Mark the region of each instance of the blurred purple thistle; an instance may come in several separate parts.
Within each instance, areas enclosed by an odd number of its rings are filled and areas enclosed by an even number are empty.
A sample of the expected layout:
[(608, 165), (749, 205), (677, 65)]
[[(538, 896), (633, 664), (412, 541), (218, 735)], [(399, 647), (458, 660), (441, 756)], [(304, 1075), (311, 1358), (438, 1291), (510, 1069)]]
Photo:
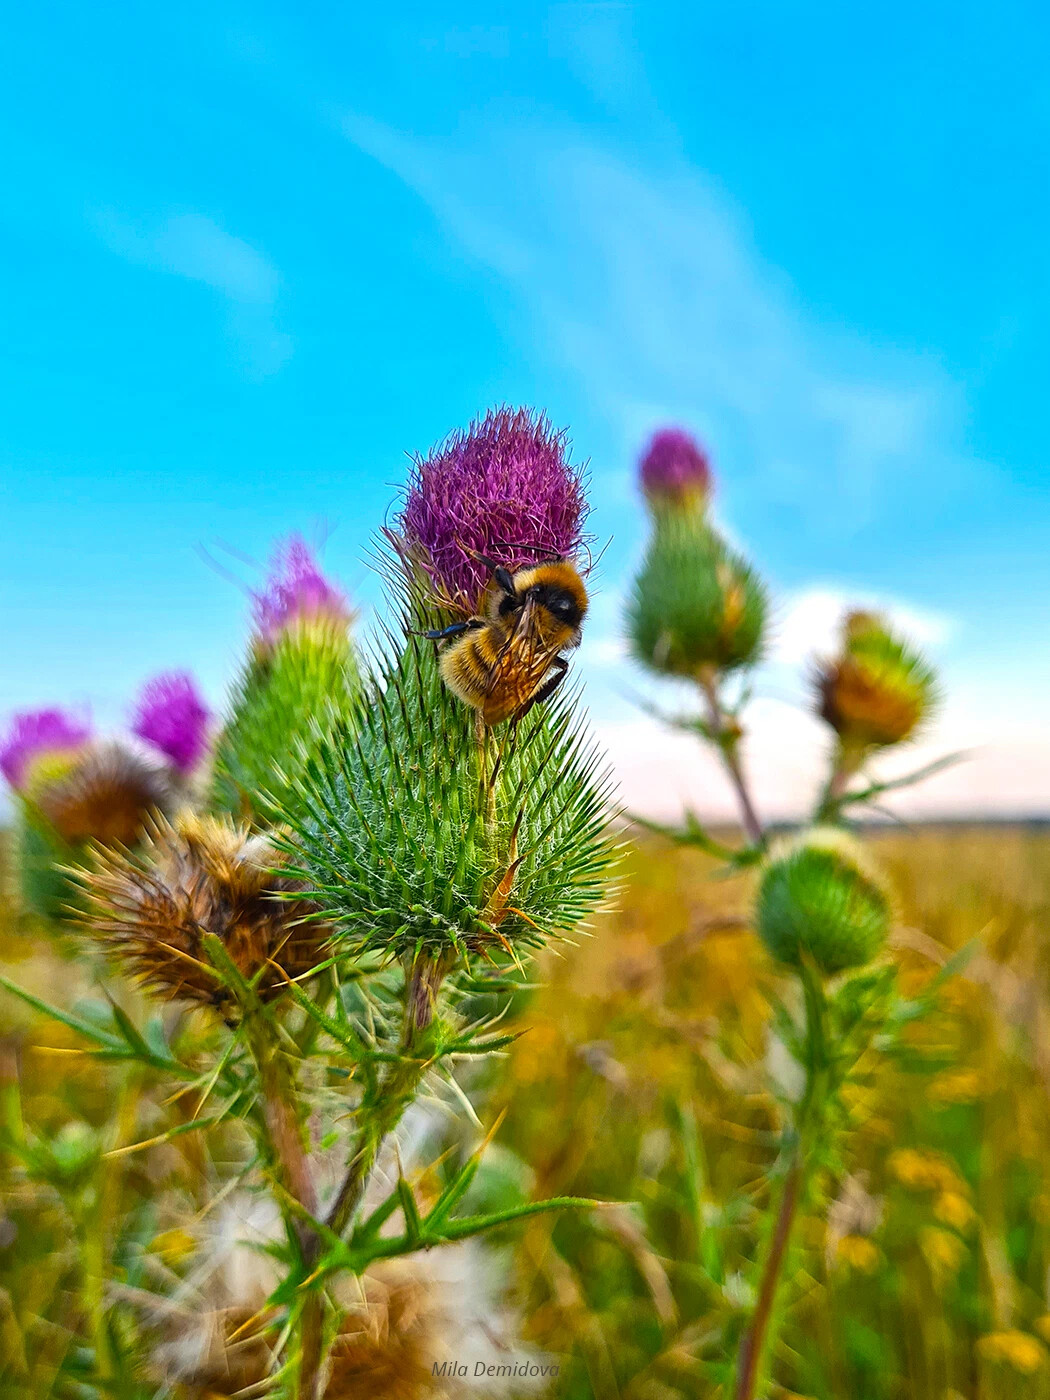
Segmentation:
[(710, 493), (712, 485), (712, 475), (707, 454), (690, 434), (680, 428), (664, 428), (653, 433), (640, 461), (641, 484), (648, 499), (654, 504), (683, 505), (704, 502)]
[(0, 770), (14, 789), (22, 791), (32, 762), (42, 755), (76, 751), (83, 747), (91, 737), (91, 726), (58, 709), (19, 712), (13, 717), (9, 731), (0, 745)]
[(195, 768), (207, 749), (210, 713), (203, 701), (190, 674), (186, 672), (172, 672), (159, 675), (145, 684), (137, 700), (131, 731), (168, 757), (176, 770), (185, 776)]
[(411, 553), (418, 555), (440, 598), (469, 613), (477, 607), (492, 571), (474, 555), (479, 553), (512, 567), (551, 556), (572, 556), (580, 547), (586, 509), (582, 473), (569, 463), (566, 433), (554, 429), (546, 417), (529, 409), (494, 408), (467, 429), (454, 432), (425, 457), (418, 457), (400, 518), (400, 527)]
[(313, 553), (300, 536), (293, 535), (276, 548), (265, 590), (251, 593), (254, 620), (257, 631), (264, 640), (271, 643), (289, 626), (302, 621), (324, 618), (347, 625), (352, 619), (352, 611), (345, 595), (328, 581), (320, 571)]

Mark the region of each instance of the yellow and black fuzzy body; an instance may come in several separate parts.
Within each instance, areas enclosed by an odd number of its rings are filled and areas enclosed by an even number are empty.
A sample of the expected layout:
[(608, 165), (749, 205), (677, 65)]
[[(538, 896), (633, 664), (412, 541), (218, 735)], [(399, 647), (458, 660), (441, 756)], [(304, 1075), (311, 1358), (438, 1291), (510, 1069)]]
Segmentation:
[(588, 605), (586, 589), (577, 568), (567, 560), (553, 560), (512, 572), (494, 563), (493, 580), (485, 594), (481, 614), (425, 635), (442, 644), (440, 668), (445, 685), (461, 700), (476, 710), (488, 726), (523, 715), (531, 706), (548, 698), (562, 681), (568, 668), (563, 653), (578, 646)]

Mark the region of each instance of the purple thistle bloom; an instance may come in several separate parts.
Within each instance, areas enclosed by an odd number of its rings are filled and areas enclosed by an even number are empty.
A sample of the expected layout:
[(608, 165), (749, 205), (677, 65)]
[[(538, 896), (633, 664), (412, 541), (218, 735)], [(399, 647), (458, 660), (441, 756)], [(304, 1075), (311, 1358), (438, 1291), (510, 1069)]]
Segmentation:
[(44, 754), (77, 751), (91, 738), (91, 726), (58, 709), (19, 712), (13, 717), (9, 731), (0, 745), (0, 770), (14, 789), (21, 790), (25, 783), (29, 769), (35, 759)]
[(566, 432), (554, 430), (546, 416), (525, 408), (500, 407), (451, 435), (426, 457), (417, 459), (399, 522), (409, 548), (420, 556), (440, 598), (465, 612), (474, 611), (491, 576), (491, 569), (474, 556), (480, 553), (511, 568), (546, 557), (573, 555), (580, 547), (586, 510), (582, 472), (569, 464)]
[(331, 584), (320, 571), (312, 552), (301, 537), (292, 535), (276, 549), (266, 587), (263, 592), (252, 592), (254, 622), (259, 634), (267, 642), (273, 642), (289, 626), (300, 621), (324, 618), (347, 625), (352, 619), (352, 611), (345, 595)]
[(172, 672), (157, 676), (145, 684), (137, 700), (132, 723), (132, 732), (163, 753), (180, 773), (187, 774), (195, 768), (207, 749), (209, 713), (190, 674), (186, 672)]
[(708, 457), (703, 449), (690, 434), (679, 428), (666, 428), (654, 432), (640, 461), (640, 473), (643, 490), (651, 502), (678, 505), (703, 502), (711, 491), (712, 477)]

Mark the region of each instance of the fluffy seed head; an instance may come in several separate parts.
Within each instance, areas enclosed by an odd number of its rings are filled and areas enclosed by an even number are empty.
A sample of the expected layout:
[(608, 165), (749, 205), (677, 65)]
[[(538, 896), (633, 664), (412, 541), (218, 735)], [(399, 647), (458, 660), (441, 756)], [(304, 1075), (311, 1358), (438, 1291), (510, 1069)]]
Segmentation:
[(32, 766), (25, 793), (64, 841), (72, 846), (91, 840), (107, 845), (133, 845), (140, 837), (152, 816), (171, 807), (172, 791), (168, 773), (117, 739), (92, 744), (71, 758), (61, 753), (39, 758)]
[(71, 760), (87, 743), (91, 734), (90, 726), (61, 710), (54, 708), (16, 713), (0, 748), (0, 770), (14, 789), (23, 791), (30, 777), (30, 771), (37, 760), (47, 760), (56, 756)]
[(196, 767), (207, 749), (209, 713), (190, 674), (186, 672), (163, 673), (147, 682), (137, 700), (132, 725), (132, 731), (167, 757), (178, 772), (186, 776)]
[(546, 556), (572, 556), (580, 547), (586, 510), (582, 473), (570, 464), (565, 431), (556, 431), (544, 416), (529, 409), (494, 408), (464, 431), (455, 432), (426, 456), (417, 458), (399, 522), (405, 543), (439, 600), (464, 613), (475, 612), (492, 571), (475, 556), (482, 553), (510, 567)]
[(275, 551), (266, 585), (262, 591), (252, 593), (253, 615), (259, 643), (264, 651), (287, 630), (298, 625), (309, 627), (315, 624), (334, 626), (345, 631), (353, 615), (346, 596), (325, 578), (318, 566), (313, 553), (301, 537), (292, 535), (280, 544)]
[(883, 887), (871, 871), (858, 844), (841, 831), (816, 829), (774, 851), (767, 863), (759, 887), (756, 914), (758, 933), (774, 959), (797, 968), (809, 960), (826, 976), (867, 963), (879, 952), (888, 934), (891, 915), (889, 899)]
[(700, 517), (678, 513), (658, 519), (628, 609), (628, 628), (633, 654), (639, 662), (657, 673), (694, 679), (709, 669), (726, 671), (755, 662), (762, 652), (767, 605), (764, 587), (755, 573)]
[(321, 959), (321, 948), (327, 931), (314, 920), (315, 906), (294, 896), (299, 886), (276, 871), (284, 859), (267, 841), (226, 820), (183, 811), (172, 822), (157, 820), (139, 853), (100, 851), (94, 868), (80, 876), (88, 898), (87, 926), (102, 939), (113, 957), (143, 979), (160, 996), (219, 1005), (227, 1003), (231, 994), (209, 973), (202, 937), (209, 932), (221, 938), (232, 961), (247, 980), (259, 976), (255, 986), (262, 997), (278, 993), (289, 979), (309, 972)]
[(691, 435), (679, 428), (664, 428), (653, 434), (640, 461), (639, 467), (641, 486), (653, 510), (702, 508), (709, 497), (712, 485), (712, 476), (707, 454)]
[(844, 622), (842, 650), (836, 659), (820, 664), (815, 677), (819, 714), (834, 729), (846, 746), (860, 750), (896, 744), (912, 736), (923, 720), (928, 718), (937, 704), (936, 675), (924, 658), (904, 640), (896, 636), (878, 615), (859, 611), (849, 614)]

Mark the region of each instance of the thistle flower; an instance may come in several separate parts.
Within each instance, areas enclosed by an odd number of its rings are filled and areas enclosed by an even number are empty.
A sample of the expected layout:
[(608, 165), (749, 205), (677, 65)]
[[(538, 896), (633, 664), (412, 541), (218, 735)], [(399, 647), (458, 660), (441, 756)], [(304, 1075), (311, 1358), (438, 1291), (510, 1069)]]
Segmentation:
[[(350, 721), (333, 730), (305, 767), (281, 819), (294, 831), (297, 870), (332, 916), (343, 946), (378, 950), (431, 971), (414, 985), (421, 1002), (409, 1014), (425, 1025), (440, 980), (455, 963), (479, 953), (491, 958), (570, 933), (603, 901), (613, 853), (605, 831), (609, 785), (597, 754), (575, 720), (573, 697), (563, 692), (508, 726), (480, 731), (472, 711), (441, 682), (435, 649), (406, 617), (401, 635), (389, 634), (377, 657), (373, 685)], [(584, 508), (580, 480), (565, 464), (562, 438), (539, 416), (501, 409), (417, 466), (402, 521), (409, 546), (406, 613), (418, 611), (418, 579), (410, 552), (426, 545), (432, 584), (465, 601), (486, 585), (489, 571), (464, 546), (495, 549), (497, 538), (569, 550), (577, 539)]]
[(707, 454), (691, 435), (679, 428), (664, 428), (653, 434), (639, 463), (641, 485), (650, 506), (655, 512), (666, 510), (702, 510), (711, 494), (712, 476)]
[(216, 745), (212, 805), (242, 820), (260, 821), (269, 812), (271, 799), (286, 805), (293, 780), (329, 724), (349, 715), (361, 685), (348, 628), (353, 616), (344, 594), (323, 577), (303, 542), (293, 538), (277, 549), (273, 571), (265, 590), (253, 596), (256, 628), (243, 669), (233, 689), (230, 713)]
[(195, 769), (207, 749), (209, 712), (198, 692), (192, 677), (188, 672), (172, 672), (159, 675), (145, 684), (137, 700), (132, 723), (132, 732), (164, 754), (181, 775), (186, 776)]
[(869, 962), (883, 946), (890, 924), (890, 903), (884, 890), (868, 868), (859, 845), (841, 832), (816, 829), (773, 852), (767, 864), (758, 891), (756, 916), (759, 936), (775, 959), (796, 968), (809, 960), (822, 973), (828, 975)]
[(835, 730), (845, 748), (859, 751), (896, 744), (912, 736), (922, 721), (930, 715), (937, 701), (935, 673), (922, 656), (905, 641), (894, 634), (880, 616), (856, 610), (845, 618), (842, 650), (837, 659), (821, 664), (815, 676), (819, 715)]
[(528, 409), (494, 408), (466, 430), (453, 433), (427, 456), (417, 458), (399, 522), (408, 550), (428, 578), (433, 592), (451, 609), (470, 614), (476, 610), (492, 571), (477, 556), (493, 557), (509, 566), (547, 556), (572, 556), (580, 547), (587, 508), (581, 471), (570, 465), (566, 432), (555, 430), (545, 416)]
[(633, 655), (641, 664), (658, 673), (695, 679), (710, 671), (727, 671), (756, 662), (762, 652), (767, 606), (765, 589), (754, 571), (699, 517), (677, 514), (658, 519), (628, 607), (628, 630)]
[(92, 840), (105, 845), (132, 845), (138, 841), (151, 817), (170, 808), (173, 793), (167, 772), (121, 741), (114, 739), (90, 745), (73, 758), (36, 759), (24, 793), (63, 841), (72, 846)]
[(270, 574), (263, 590), (252, 593), (253, 615), (259, 646), (263, 649), (273, 645), (284, 632), (298, 626), (329, 626), (345, 633), (354, 615), (345, 595), (322, 574), (312, 552), (301, 537), (293, 535), (279, 544), (273, 555)]
[(31, 771), (35, 763), (71, 763), (92, 736), (90, 726), (61, 710), (56, 708), (18, 713), (13, 717), (10, 728), (0, 747), (0, 771), (15, 790), (22, 791), (30, 780)]
[(316, 906), (295, 896), (299, 886), (285, 875), (274, 871), (283, 861), (269, 841), (225, 820), (184, 811), (171, 822), (158, 819), (139, 852), (100, 851), (94, 868), (79, 874), (89, 902), (84, 922), (103, 941), (114, 960), (142, 978), (157, 995), (224, 1006), (232, 995), (210, 974), (202, 940), (206, 932), (220, 937), (232, 962), (263, 998), (279, 993), (288, 980), (309, 972), (319, 962), (326, 931), (316, 921)]

